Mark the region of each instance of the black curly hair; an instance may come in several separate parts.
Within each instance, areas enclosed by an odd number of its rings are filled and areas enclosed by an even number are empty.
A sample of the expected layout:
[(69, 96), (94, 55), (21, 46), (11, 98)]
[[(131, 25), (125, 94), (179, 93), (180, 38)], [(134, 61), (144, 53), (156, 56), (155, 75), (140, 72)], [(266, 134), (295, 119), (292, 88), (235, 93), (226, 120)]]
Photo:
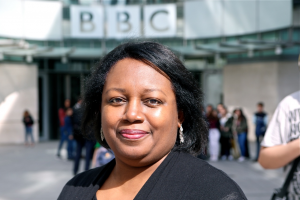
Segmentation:
[(207, 146), (208, 130), (206, 122), (202, 113), (202, 93), (192, 75), (173, 52), (166, 47), (158, 43), (152, 42), (128, 42), (117, 47), (106, 55), (95, 67), (87, 81), (85, 90), (83, 108), (82, 130), (84, 134), (88, 134), (91, 126), (92, 127), (98, 142), (104, 147), (109, 148), (108, 144), (100, 139), (101, 119), (100, 109), (103, 89), (107, 75), (111, 68), (119, 61), (125, 58), (131, 58), (145, 63), (167, 75), (172, 84), (176, 98), (177, 110), (183, 112), (184, 120), (183, 125), (184, 143), (180, 144), (178, 136), (174, 145), (173, 150), (187, 152), (196, 155), (200, 153)]

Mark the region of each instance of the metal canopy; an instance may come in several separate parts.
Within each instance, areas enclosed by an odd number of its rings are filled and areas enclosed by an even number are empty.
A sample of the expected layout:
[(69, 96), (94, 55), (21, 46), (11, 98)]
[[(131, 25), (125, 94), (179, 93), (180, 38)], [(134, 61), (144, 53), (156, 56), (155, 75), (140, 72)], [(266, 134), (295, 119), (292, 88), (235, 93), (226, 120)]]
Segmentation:
[(231, 47), (221, 46), (220, 44), (216, 43), (214, 44), (204, 44), (196, 45), (196, 48), (204, 50), (209, 51), (216, 54), (229, 54), (242, 53), (247, 52), (247, 49), (239, 47)]
[(247, 39), (243, 39), (238, 41), (242, 44), (247, 44), (264, 45), (271, 45), (276, 46), (287, 47), (292, 46), (294, 42), (287, 41), (271, 40), (263, 40)]
[(53, 48), (49, 51), (44, 52), (40, 52), (34, 55), (34, 57), (41, 57), (54, 58), (58, 58), (65, 57), (72, 53), (75, 49), (76, 48), (67, 48), (63, 47), (61, 48)]
[(39, 48), (25, 49), (15, 49), (15, 48), (7, 50), (3, 52), (4, 55), (13, 56), (25, 56), (32, 55), (30, 56), (35, 55), (41, 53), (50, 52), (51, 50), (51, 48), (41, 47), (37, 47)]
[(12, 46), (16, 45), (16, 42), (14, 40), (10, 39), (0, 39), (0, 46)]
[(72, 53), (71, 52), (69, 56), (70, 58), (74, 58), (91, 59), (100, 58), (104, 53), (102, 49), (100, 48), (76, 48), (76, 51), (75, 49)]
[(254, 43), (242, 43), (238, 41), (234, 41), (232, 42), (224, 42), (220, 43), (220, 46), (224, 47), (237, 48), (245, 49), (250, 50), (254, 50), (252, 51), (259, 50), (266, 50), (273, 49), (277, 46), (276, 45), (270, 44)]
[[(2, 60), (6, 57), (3, 56), (17, 56), (26, 57), (27, 62), (32, 62), (32, 58), (58, 58), (65, 62), (69, 59), (98, 59), (102, 57), (113, 49), (113, 47), (106, 47), (106, 49), (98, 48), (86, 48), (64, 47), (41, 47), (34, 45), (32, 45), (27, 42), (23, 40), (0, 39), (0, 60)], [(219, 55), (235, 54), (244, 53), (248, 53), (249, 57), (253, 57), (253, 52), (258, 51), (275, 50), (275, 53), (279, 55), (282, 51), (282, 48), (287, 48), (296, 45), (300, 45), (300, 43), (296, 41), (294, 42), (286, 42), (270, 40), (264, 40), (242, 39), (244, 40), (231, 41), (218, 43), (206, 44), (201, 44), (186, 46), (178, 46), (170, 47), (170, 49), (179, 54), (183, 56), (187, 56), (199, 58), (212, 57)]]
[(203, 57), (211, 57), (214, 55), (211, 52), (204, 50), (195, 49), (193, 46), (181, 46), (179, 47), (170, 47), (173, 51), (178, 53), (184, 56), (188, 56)]

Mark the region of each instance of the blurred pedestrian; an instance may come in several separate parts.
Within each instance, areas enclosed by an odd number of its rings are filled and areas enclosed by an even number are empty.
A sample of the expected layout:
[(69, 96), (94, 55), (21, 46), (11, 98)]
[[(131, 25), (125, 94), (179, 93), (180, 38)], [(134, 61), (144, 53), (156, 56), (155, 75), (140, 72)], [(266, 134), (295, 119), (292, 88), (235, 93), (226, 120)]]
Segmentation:
[(73, 135), (72, 118), (71, 119), (73, 112), (72, 108), (68, 108), (66, 112), (66, 115), (64, 119), (65, 120), (64, 131), (67, 136), (67, 142), (68, 140), (67, 147), (67, 156), (68, 160), (73, 160), (75, 156), (74, 153), (74, 139)]
[(90, 168), (90, 166), (94, 151), (94, 149), (95, 141), (91, 138), (85, 138), (82, 133), (81, 131), (82, 111), (82, 101), (80, 97), (79, 97), (77, 102), (73, 108), (73, 135), (76, 142), (76, 152), (75, 156), (73, 172), (75, 176), (78, 172), (79, 168), (80, 160), (82, 156), (82, 150), (84, 147), (86, 151), (85, 156), (85, 170), (91, 169)]
[(209, 125), (209, 146), (210, 160), (213, 161), (217, 161), (218, 159), (220, 146), (219, 142), (220, 138), (220, 133), (219, 129), (220, 125), (216, 110), (214, 110), (212, 105), (208, 105), (206, 108), (206, 117), (208, 121)]
[(219, 109), (219, 110), (221, 118), (220, 119), (220, 130), (221, 136), (220, 140), (221, 146), (221, 159), (224, 160), (228, 159), (229, 160), (233, 160), (233, 156), (230, 154), (231, 146), (232, 134), (231, 129), (231, 125), (232, 124), (228, 123), (231, 116), (229, 112), (228, 114), (227, 108), (224, 106)]
[[(34, 122), (28, 110), (25, 110), (23, 114), (23, 122), (25, 126), (25, 145), (34, 145), (34, 139), (32, 130), (32, 126), (34, 123)], [(28, 137), (30, 137), (31, 141), (29, 144), (28, 140)]]
[(62, 147), (64, 143), (68, 141), (68, 137), (65, 131), (65, 121), (66, 111), (69, 107), (70, 109), (70, 100), (68, 99), (67, 98), (64, 102), (64, 108), (60, 108), (58, 111), (59, 122), (60, 128), (60, 142), (58, 147), (57, 156), (59, 157), (61, 156), (60, 153)]
[(221, 114), (222, 110), (226, 107), (221, 103), (219, 103), (217, 106), (218, 117), (221, 118)]
[(245, 160), (247, 148), (246, 142), (247, 144), (247, 133), (248, 129), (247, 120), (243, 113), (242, 109), (236, 109), (234, 112), (234, 114), (232, 120), (232, 128), (233, 134), (237, 136), (239, 146), (241, 155), (238, 159), (238, 161), (242, 162)]
[(108, 163), (113, 159), (115, 158), (114, 153), (110, 150), (107, 149), (103, 147), (97, 142), (96, 146), (95, 144), (95, 149), (93, 157), (93, 167), (99, 167), (104, 165)]
[(264, 112), (264, 104), (261, 102), (260, 101), (257, 105), (257, 111), (254, 115), (253, 117), (253, 121), (255, 125), (256, 129), (255, 127), (256, 142), (257, 148), (256, 156), (254, 160), (255, 162), (258, 160), (260, 148), (260, 144), (265, 134), (267, 127), (268, 120), (268, 116), (267, 113)]

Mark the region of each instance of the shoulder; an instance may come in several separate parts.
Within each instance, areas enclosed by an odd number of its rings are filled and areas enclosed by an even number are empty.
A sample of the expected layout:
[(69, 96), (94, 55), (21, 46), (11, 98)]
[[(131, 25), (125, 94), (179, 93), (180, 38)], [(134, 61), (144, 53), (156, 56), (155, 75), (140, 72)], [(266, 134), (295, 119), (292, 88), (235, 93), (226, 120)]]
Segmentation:
[[(222, 171), (214, 167), (207, 162), (201, 159), (195, 157), (187, 153), (180, 153), (180, 162), (184, 162), (188, 169), (191, 171), (195, 172), (195, 175), (207, 176), (212, 181), (217, 179), (220, 180), (227, 181), (237, 186), (237, 184), (231, 179)], [(186, 164), (188, 163), (189, 165)]]
[[(179, 161), (185, 163), (185, 170), (189, 170), (192, 175), (192, 179), (189, 182), (190, 191), (192, 192), (193, 190), (198, 191), (199, 195), (205, 195), (207, 199), (226, 199), (226, 198), (234, 200), (237, 199), (246, 199), (246, 198), (243, 192), (236, 182), (232, 180), (229, 176), (222, 171), (212, 166), (205, 161), (197, 158), (189, 154), (182, 153), (181, 157), (182, 161)], [(198, 188), (202, 188), (201, 192)]]
[(66, 183), (66, 185), (73, 186), (78, 187), (76, 186), (86, 187), (93, 183), (98, 175), (102, 172), (105, 166), (101, 166), (103, 167), (99, 167), (92, 169), (89, 170), (76, 175), (70, 180)]
[(300, 91), (296, 91), (298, 92), (295, 92), (285, 97), (279, 104), (279, 106), (285, 107), (284, 106), (288, 105), (293, 102), (299, 102), (300, 100)]
[(93, 196), (99, 188), (99, 186), (97, 182), (99, 178), (103, 172), (105, 166), (95, 168), (84, 172), (77, 175), (67, 182), (63, 189), (62, 190), (58, 198), (58, 200), (62, 200), (77, 199), (79, 200), (92, 199)]

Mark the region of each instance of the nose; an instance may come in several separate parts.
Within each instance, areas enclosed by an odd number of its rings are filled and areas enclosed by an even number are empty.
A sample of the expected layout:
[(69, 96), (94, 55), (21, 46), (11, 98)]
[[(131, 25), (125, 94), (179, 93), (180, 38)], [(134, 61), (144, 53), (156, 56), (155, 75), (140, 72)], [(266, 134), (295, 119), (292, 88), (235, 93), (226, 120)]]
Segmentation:
[(126, 109), (124, 115), (124, 120), (125, 120), (131, 123), (142, 123), (144, 120), (144, 115), (142, 111), (142, 106), (139, 100), (137, 99), (131, 99), (133, 100), (129, 100), (129, 102), (127, 104)]

